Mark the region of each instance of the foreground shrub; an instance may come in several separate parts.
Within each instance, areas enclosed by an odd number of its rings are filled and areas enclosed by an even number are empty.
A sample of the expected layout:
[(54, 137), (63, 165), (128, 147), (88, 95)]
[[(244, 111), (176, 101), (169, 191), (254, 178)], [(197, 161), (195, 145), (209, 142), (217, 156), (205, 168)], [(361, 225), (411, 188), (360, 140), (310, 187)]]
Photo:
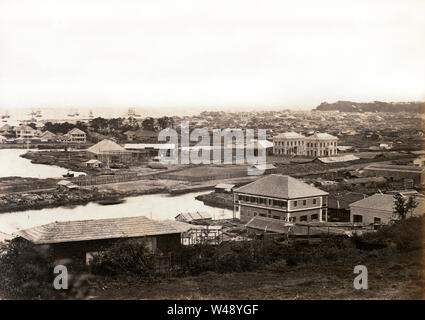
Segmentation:
[(143, 242), (132, 240), (124, 240), (119, 242), (118, 242), (95, 255), (91, 263), (91, 268), (94, 272), (104, 274), (113, 274), (113, 275), (125, 273), (129, 273), (144, 276), (150, 276), (154, 274), (155, 268), (155, 262), (154, 257), (147, 248), (145, 242)]
[(50, 251), (47, 247), (36, 247), (24, 241), (12, 240), (6, 245), (2, 245), (0, 249), (0, 286), (1, 294), (4, 298), (13, 299), (39, 299), (49, 297), (52, 293), (53, 271), (52, 267), (53, 261)]
[(371, 233), (367, 233), (361, 236), (356, 236), (352, 238), (357, 248), (362, 249), (379, 249), (387, 247), (394, 247), (400, 251), (409, 251), (419, 249), (424, 247), (425, 220), (423, 216), (419, 217), (412, 217), (397, 221), (390, 225), (384, 226), (376, 232)]
[[(51, 249), (47, 246), (37, 246), (21, 239), (13, 239), (7, 243), (0, 245), (0, 298), (11, 299), (85, 299), (90, 293), (89, 286), (89, 280), (92, 276), (83, 272), (78, 268), (74, 268), (68, 264), (72, 262), (71, 260), (63, 261), (55, 261)], [(68, 272), (68, 290), (58, 290), (54, 289), (53, 284), (54, 279), (57, 275), (53, 273), (54, 267), (59, 264), (67, 266)]]

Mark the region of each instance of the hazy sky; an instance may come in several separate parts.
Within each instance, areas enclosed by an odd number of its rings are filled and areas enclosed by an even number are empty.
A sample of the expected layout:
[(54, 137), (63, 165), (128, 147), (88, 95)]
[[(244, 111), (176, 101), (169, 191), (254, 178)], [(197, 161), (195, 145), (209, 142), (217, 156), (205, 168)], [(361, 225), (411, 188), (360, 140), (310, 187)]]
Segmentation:
[(82, 107), (198, 107), (202, 110), (209, 106), (239, 107), (292, 107), (311, 108), (323, 101), (349, 100), (360, 101), (407, 101), (425, 99), (425, 1), (419, 0), (334, 0), (320, 1), (184, 0), (118, 0), (114, 1), (96, 0), (0, 0), (0, 108), (45, 106)]

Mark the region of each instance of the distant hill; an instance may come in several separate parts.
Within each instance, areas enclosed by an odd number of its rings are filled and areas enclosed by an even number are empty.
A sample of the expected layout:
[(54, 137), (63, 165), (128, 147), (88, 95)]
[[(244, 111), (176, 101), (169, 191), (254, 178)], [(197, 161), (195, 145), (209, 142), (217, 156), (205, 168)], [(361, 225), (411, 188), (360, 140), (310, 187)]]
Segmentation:
[(361, 103), (348, 101), (338, 101), (334, 103), (324, 102), (317, 106), (315, 110), (322, 111), (329, 111), (352, 112), (400, 112), (425, 113), (425, 102), (392, 102), (390, 103), (377, 101), (365, 103)]

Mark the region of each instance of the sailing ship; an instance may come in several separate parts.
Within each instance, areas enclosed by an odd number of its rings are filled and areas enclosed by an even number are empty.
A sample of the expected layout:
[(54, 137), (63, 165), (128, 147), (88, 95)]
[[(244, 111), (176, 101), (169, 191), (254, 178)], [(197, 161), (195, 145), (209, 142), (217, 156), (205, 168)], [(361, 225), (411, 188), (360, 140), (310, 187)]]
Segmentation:
[(42, 117), (41, 109), (39, 107), (36, 112), (35, 116), (39, 118)]
[(93, 113), (91, 109), (89, 112), (89, 118), (93, 118), (93, 116), (94, 118)]
[(136, 114), (136, 112), (135, 108), (129, 108), (127, 114), (129, 117), (140, 117), (140, 115)]

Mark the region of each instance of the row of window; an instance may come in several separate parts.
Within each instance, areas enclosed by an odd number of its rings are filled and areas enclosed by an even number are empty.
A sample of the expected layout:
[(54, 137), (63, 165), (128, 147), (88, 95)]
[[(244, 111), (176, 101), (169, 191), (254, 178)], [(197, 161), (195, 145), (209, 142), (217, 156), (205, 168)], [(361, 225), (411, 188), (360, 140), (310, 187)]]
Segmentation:
[[(286, 144), (285, 141), (275, 141), (275, 146), (284, 146), (286, 145), (287, 147), (294, 146), (299, 146), (304, 145), (304, 141), (286, 141)], [(321, 143), (314, 142), (316, 143), (311, 142), (307, 142), (306, 145), (308, 147), (318, 147), (333, 146), (337, 146), (337, 142), (319, 142)]]
[[(253, 212), (253, 216), (258, 216), (271, 218), (280, 220), (281, 218), (280, 216), (271, 214), (270, 211), (268, 214), (262, 213)], [(298, 221), (300, 222), (304, 222), (308, 221), (308, 215), (303, 215), (299, 217)], [(310, 221), (320, 220), (319, 219), (319, 215), (317, 214), (313, 214), (311, 215), (310, 216)], [(297, 217), (291, 217), (288, 219), (292, 222), (297, 222)]]
[[(279, 207), (286, 208), (287, 206), (287, 201), (283, 200), (272, 199), (268, 199), (259, 197), (241, 195), (237, 195), (237, 200), (256, 204)], [(295, 208), (302, 204), (302, 206), (306, 206), (307, 205), (307, 201), (306, 199), (304, 200), (293, 200), (291, 205)], [(312, 201), (312, 205), (317, 205), (317, 198), (313, 198)]]
[(287, 206), (287, 201), (282, 200), (270, 199), (263, 198), (250, 196), (238, 195), (236, 200), (247, 202), (263, 205), (273, 206), (286, 208)]
[[(297, 146), (304, 145), (304, 141), (286, 141), (286, 146)], [(275, 141), (275, 145), (281, 146), (285, 146), (285, 141)]]
[(328, 142), (324, 143), (325, 142), (321, 143), (307, 143), (307, 147), (317, 147), (319, 144), (319, 147), (332, 146), (336, 146), (337, 144), (337, 142)]
[[(353, 222), (356, 223), (362, 223), (363, 221), (363, 216), (361, 215), (354, 214), (353, 217)], [(376, 224), (380, 224), (381, 222), (381, 218), (375, 217), (374, 218), (374, 223)]]

